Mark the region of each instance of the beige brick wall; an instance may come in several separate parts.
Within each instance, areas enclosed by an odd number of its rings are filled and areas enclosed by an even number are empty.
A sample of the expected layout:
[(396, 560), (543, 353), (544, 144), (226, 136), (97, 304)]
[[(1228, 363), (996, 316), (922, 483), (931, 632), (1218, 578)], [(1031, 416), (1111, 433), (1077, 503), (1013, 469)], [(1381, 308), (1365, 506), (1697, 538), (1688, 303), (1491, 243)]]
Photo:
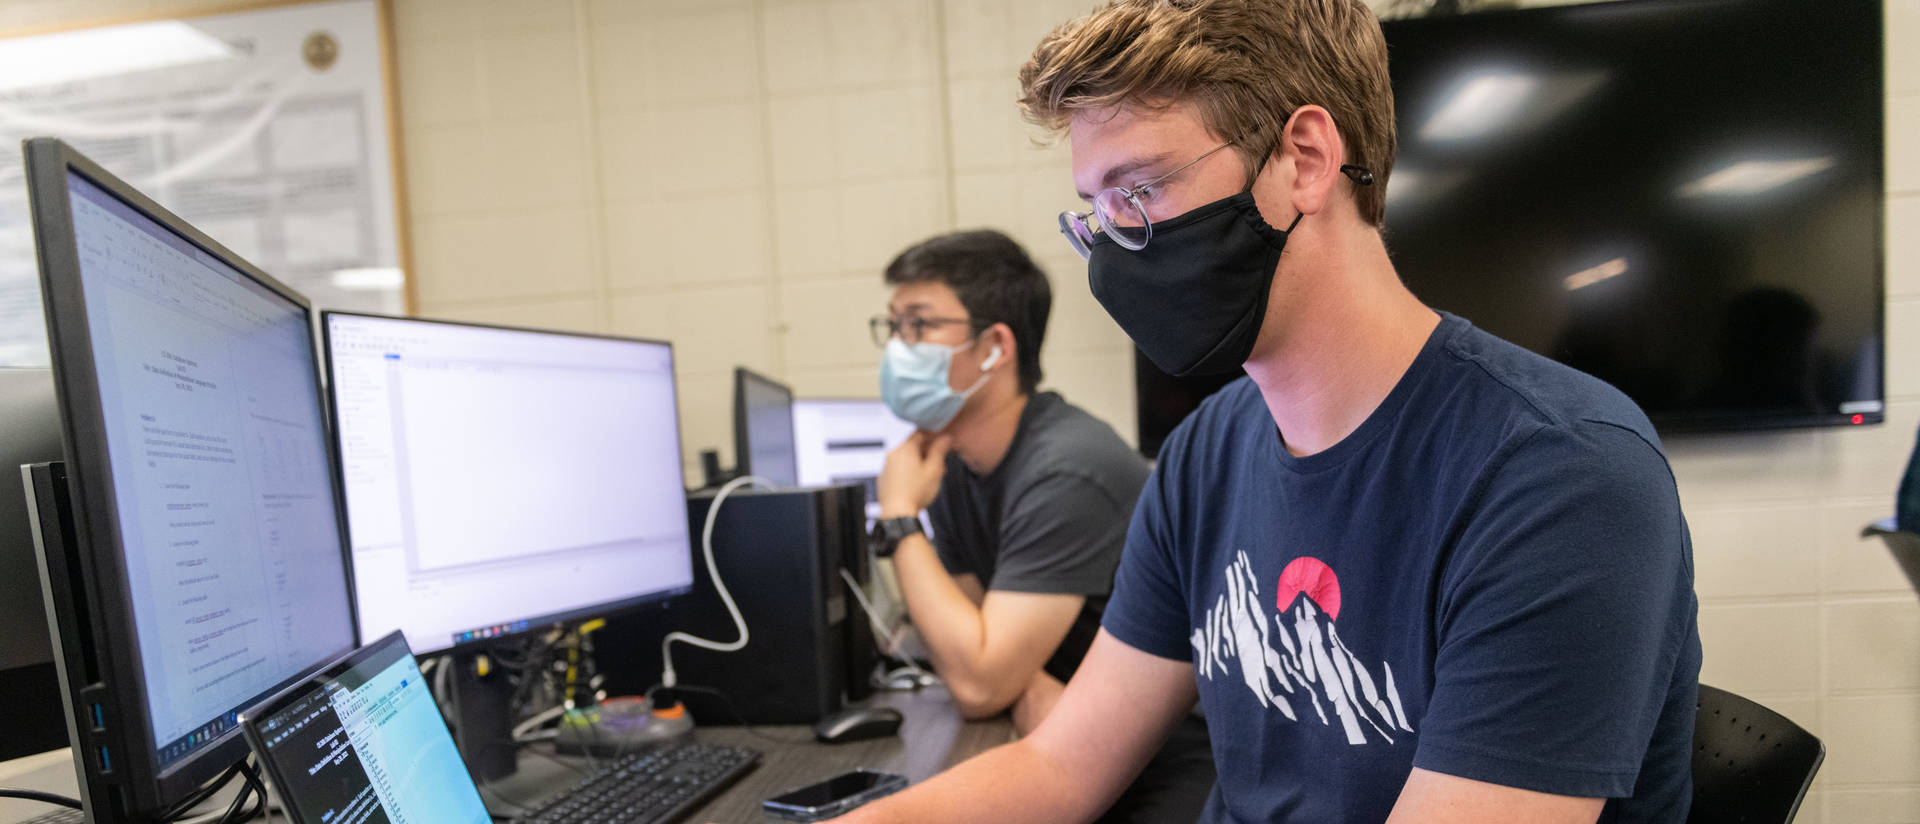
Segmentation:
[[(1050, 384), (1132, 437), (1129, 345), (1085, 291), (1082, 267), (1053, 231), (1053, 213), (1073, 203), (1062, 148), (1035, 148), (1012, 106), (1014, 70), (1045, 30), (1087, 4), (1070, 0), (393, 0), (419, 311), (440, 316), (672, 338), (680, 351), (685, 443), (730, 451), (729, 370), (737, 362), (788, 380), (804, 395), (872, 395), (876, 357), (863, 324), (884, 302), (877, 270), (898, 248), (937, 231), (992, 225), (1022, 240), (1054, 278), (1057, 305), (1044, 356)], [(1920, 417), (1920, 0), (1888, 0), (1888, 425), (1861, 428), (1679, 438), (1668, 443), (1695, 538), (1706, 681), (1759, 699), (1824, 736), (1831, 754), (1800, 821), (1867, 824), (1920, 821), (1920, 603), (1880, 544), (1854, 538), (1863, 523), (1890, 513), (1892, 492)], [(0, 29), (205, 7), (209, 3), (162, 0), (0, 0)]]

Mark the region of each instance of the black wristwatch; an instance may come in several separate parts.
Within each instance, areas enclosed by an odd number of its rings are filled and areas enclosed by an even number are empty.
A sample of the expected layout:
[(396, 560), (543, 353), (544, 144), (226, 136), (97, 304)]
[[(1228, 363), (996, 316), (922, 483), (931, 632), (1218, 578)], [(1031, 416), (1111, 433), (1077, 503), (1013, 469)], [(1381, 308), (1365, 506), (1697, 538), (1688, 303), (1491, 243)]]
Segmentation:
[(922, 524), (917, 517), (896, 517), (876, 520), (870, 538), (869, 544), (873, 555), (877, 558), (888, 558), (894, 554), (902, 540), (916, 534), (923, 534)]

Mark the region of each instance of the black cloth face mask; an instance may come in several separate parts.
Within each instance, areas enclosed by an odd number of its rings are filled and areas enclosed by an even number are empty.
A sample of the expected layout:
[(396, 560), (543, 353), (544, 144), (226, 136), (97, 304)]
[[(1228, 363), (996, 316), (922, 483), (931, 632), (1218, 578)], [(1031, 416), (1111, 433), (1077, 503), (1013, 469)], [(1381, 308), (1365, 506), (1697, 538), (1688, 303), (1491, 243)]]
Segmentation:
[(1149, 245), (1137, 251), (1127, 250), (1102, 233), (1094, 236), (1089, 255), (1089, 281), (1093, 295), (1155, 365), (1173, 376), (1227, 373), (1241, 367), (1253, 351), (1266, 312), (1272, 279), (1287, 238), (1300, 219), (1298, 215), (1285, 232), (1271, 227), (1261, 215), (1249, 190), (1153, 225)]

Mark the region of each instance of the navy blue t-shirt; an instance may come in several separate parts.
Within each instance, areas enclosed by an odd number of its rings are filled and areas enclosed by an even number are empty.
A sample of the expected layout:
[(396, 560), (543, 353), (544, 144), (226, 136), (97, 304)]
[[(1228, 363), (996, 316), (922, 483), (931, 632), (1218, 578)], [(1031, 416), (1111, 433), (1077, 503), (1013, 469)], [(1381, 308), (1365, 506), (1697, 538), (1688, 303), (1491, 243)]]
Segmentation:
[(1691, 800), (1690, 751), (1700, 659), (1690, 541), (1669, 467), (1648, 421), (1636, 406), (1611, 386), (1445, 316), (1396, 388), (1358, 429), (1327, 451), (1292, 457), (1256, 387), (1245, 378), (1212, 397), (1170, 437), (1137, 507), (1103, 626), (1121, 641), (1154, 655), (1191, 662), (1212, 733), (1218, 780), (1202, 821), (1364, 822), (1385, 820), (1413, 768), (1554, 794), (1609, 798), (1602, 822), (1682, 822)]

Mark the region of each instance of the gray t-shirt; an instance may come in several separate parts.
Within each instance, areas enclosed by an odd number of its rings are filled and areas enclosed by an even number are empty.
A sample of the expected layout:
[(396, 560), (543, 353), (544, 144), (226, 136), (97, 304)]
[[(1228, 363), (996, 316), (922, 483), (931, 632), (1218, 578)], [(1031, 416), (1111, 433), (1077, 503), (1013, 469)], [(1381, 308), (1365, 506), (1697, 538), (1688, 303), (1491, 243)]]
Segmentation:
[(1123, 442), (1113, 429), (1049, 391), (1030, 397), (1006, 456), (990, 475), (975, 475), (957, 455), (950, 455), (940, 493), (928, 511), (939, 557), (952, 575), (973, 574), (987, 590), (1087, 596), (1084, 608), (1044, 669), (1058, 680), (1068, 680), (1085, 654), (1099, 628), (1135, 504), (1149, 474), (1147, 462)]

